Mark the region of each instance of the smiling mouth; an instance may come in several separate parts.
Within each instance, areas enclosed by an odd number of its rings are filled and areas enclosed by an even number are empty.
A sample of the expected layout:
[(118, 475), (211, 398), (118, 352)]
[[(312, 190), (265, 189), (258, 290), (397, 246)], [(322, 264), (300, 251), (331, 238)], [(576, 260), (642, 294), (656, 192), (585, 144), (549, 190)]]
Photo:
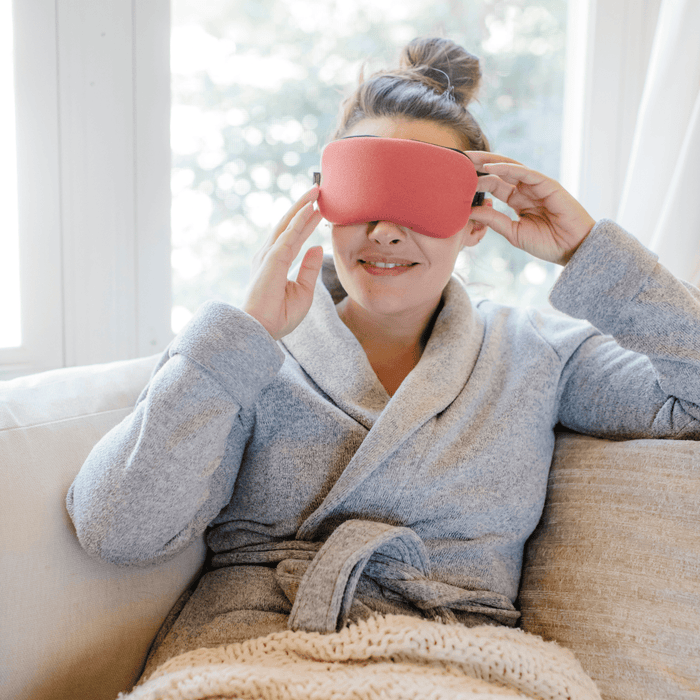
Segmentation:
[(418, 263), (388, 263), (359, 260), (361, 264), (370, 266), (380, 268), (390, 269), (398, 267), (412, 267)]
[(409, 273), (413, 268), (418, 266), (418, 263), (406, 262), (388, 262), (372, 260), (369, 261), (358, 259), (359, 264), (364, 273), (373, 277), (398, 277)]

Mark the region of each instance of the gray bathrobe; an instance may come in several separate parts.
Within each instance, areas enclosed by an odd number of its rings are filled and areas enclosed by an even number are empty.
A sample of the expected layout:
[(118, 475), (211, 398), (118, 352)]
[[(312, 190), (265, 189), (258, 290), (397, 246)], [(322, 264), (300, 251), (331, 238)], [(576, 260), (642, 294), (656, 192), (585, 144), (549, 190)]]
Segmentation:
[(444, 290), (441, 310), (420, 362), (391, 398), (379, 382), (357, 340), (336, 314), (335, 303), (345, 295), (328, 260), (308, 315), (295, 331), (276, 343), (256, 320), (226, 303), (207, 302), (168, 347), (132, 413), (96, 445), (68, 492), (67, 505), (83, 547), (91, 554), (119, 564), (146, 564), (172, 557), (206, 529), (210, 556), (207, 572), (184, 605), (177, 608), (155, 644), (149, 667), (183, 650), (247, 639), (285, 628), (331, 631), (372, 611), (408, 613), (467, 623), (513, 624), (524, 543), (541, 518), (557, 423), (586, 434), (616, 438), (700, 438), (700, 291), (670, 275), (644, 247), (614, 223), (599, 221), (565, 268), (550, 294), (553, 306), (580, 320), (482, 301), (475, 306), (456, 277)]

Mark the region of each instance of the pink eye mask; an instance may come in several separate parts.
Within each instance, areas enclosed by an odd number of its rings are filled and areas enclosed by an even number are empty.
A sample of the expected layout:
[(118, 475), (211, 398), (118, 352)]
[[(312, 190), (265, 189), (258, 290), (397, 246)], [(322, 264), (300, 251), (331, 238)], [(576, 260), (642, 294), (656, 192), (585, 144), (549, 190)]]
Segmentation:
[(472, 207), (483, 203), (483, 193), (476, 193), (478, 175), (472, 162), (462, 151), (413, 140), (364, 136), (352, 136), (333, 141), (324, 148), (321, 161), (321, 177), (318, 208), (325, 219), (334, 224), (344, 225), (384, 220), (408, 227), (417, 232), (431, 237), (444, 238), (453, 236), (467, 224)]

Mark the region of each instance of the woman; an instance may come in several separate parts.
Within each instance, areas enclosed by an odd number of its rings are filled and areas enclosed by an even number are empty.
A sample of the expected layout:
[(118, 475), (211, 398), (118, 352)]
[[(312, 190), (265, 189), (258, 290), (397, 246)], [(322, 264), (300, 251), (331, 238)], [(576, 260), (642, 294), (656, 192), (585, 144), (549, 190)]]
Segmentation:
[[(376, 611), (406, 613), (465, 623), (514, 625), (523, 545), (541, 516), (557, 423), (587, 434), (617, 438), (700, 436), (700, 292), (670, 275), (643, 246), (609, 220), (596, 223), (558, 183), (514, 161), (488, 152), (488, 143), (466, 108), (481, 78), (477, 59), (447, 39), (411, 41), (397, 71), (372, 75), (345, 103), (335, 138), (360, 135), (417, 141), (465, 151), (480, 171), (479, 189), (509, 204), (519, 216), (517, 223), (488, 206), (474, 207), (467, 225), (449, 237), (432, 237), (386, 220), (333, 226), (333, 258), (324, 267), (320, 248), (307, 251), (295, 281), (286, 279), (294, 260), (322, 217), (313, 205), (320, 191), (314, 186), (293, 206), (254, 261), (255, 271), (243, 308), (206, 303), (166, 351), (132, 413), (98, 443), (70, 488), (66, 503), (86, 551), (119, 564), (147, 564), (175, 555), (206, 529), (211, 558), (195, 592), (176, 609), (155, 644), (146, 672), (181, 651), (244, 640), (289, 628), (329, 631)], [(451, 272), (460, 249), (478, 244), (488, 226), (531, 255), (566, 266), (550, 295), (554, 306), (582, 321), (487, 302), (474, 305)]]

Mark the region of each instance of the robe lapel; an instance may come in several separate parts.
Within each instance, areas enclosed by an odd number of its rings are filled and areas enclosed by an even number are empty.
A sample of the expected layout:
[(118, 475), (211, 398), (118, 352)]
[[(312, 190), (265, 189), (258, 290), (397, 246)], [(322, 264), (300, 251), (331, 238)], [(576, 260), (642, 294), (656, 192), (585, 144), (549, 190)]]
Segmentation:
[(316, 287), (312, 307), (302, 323), (290, 334), (284, 337), (281, 343), (322, 391), (327, 394), (336, 405), (370, 431), (389, 400), (389, 396), (374, 372), (362, 347), (353, 334), (340, 319), (335, 308), (335, 302), (319, 277)]
[(309, 538), (322, 520), (417, 430), (447, 408), (462, 391), (476, 363), (483, 339), (484, 327), (481, 317), (473, 307), (465, 290), (456, 278), (452, 278), (446, 288), (443, 297), (444, 304), (420, 361), (390, 400), (386, 392), (374, 373), (360, 344), (338, 316), (330, 293), (319, 281), (311, 311), (297, 329), (282, 341), (293, 356), (318, 385), (326, 393), (344, 410), (368, 428), (370, 432), (320, 506), (305, 522), (297, 535), (301, 539)]

